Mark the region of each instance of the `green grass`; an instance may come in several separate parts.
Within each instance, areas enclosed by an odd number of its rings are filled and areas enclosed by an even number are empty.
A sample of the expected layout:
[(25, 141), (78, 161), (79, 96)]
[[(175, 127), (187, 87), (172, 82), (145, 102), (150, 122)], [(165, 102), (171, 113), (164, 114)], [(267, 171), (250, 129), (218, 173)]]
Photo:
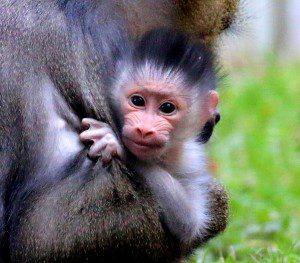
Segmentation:
[(222, 119), (216, 130), (214, 139), (211, 144), (211, 157), (218, 165), (217, 176), (228, 190), (230, 198), (230, 223), (225, 233), (213, 240), (194, 257), (190, 262), (300, 262), (300, 65), (289, 66), (285, 65), (279, 66), (275, 63), (265, 68), (244, 70), (228, 77), (226, 81), (226, 87), (220, 89), (220, 110)]

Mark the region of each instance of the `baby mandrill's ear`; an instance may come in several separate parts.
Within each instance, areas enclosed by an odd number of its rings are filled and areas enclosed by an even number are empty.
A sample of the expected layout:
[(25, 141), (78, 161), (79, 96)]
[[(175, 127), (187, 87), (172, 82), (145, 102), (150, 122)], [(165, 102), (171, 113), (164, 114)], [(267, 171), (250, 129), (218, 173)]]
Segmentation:
[(219, 115), (217, 110), (217, 106), (219, 102), (219, 96), (218, 92), (214, 91), (215, 90), (210, 90), (205, 96), (203, 104), (201, 106), (201, 124), (203, 125), (209, 121), (213, 119), (216, 119), (215, 123), (219, 121), (219, 117), (216, 118), (217, 115)]
[(217, 92), (213, 90), (211, 90), (206, 94), (204, 102), (201, 107), (201, 121), (202, 129), (200, 134), (199, 135), (198, 139), (201, 143), (205, 143), (208, 142), (213, 132), (214, 128), (214, 126), (218, 123), (220, 119), (220, 115), (217, 109), (217, 106), (219, 102), (219, 96)]
[(207, 101), (208, 99), (208, 105), (210, 113), (212, 114), (217, 110), (217, 106), (219, 102), (219, 96), (218, 92), (217, 92), (213, 90), (211, 90), (210, 92), (209, 90), (207, 97), (208, 95)]

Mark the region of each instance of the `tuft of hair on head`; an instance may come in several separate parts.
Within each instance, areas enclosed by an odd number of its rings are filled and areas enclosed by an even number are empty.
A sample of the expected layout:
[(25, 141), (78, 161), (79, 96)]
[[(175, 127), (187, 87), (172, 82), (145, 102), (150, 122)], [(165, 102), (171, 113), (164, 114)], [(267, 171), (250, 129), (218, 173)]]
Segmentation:
[[(165, 28), (153, 30), (148, 32), (129, 50), (123, 54), (122, 59), (118, 62), (114, 84), (115, 89), (112, 89), (112, 97), (117, 107), (118, 103), (118, 98), (121, 94), (120, 90), (128, 83), (136, 83), (155, 82), (159, 83), (164, 82), (186, 90), (193, 90), (192, 94), (193, 101), (203, 100), (202, 95), (209, 90), (214, 90), (217, 85), (217, 68), (215, 65), (215, 60), (212, 52), (202, 43), (196, 43), (187, 35), (177, 31)], [(187, 96), (191, 95), (189, 91)]]
[(156, 30), (153, 30), (145, 34), (141, 40), (138, 43), (133, 53), (133, 68), (137, 69), (144, 74), (143, 78), (148, 77), (166, 78), (170, 81), (179, 80), (185, 84), (184, 87), (197, 88), (200, 93), (211, 89), (215, 89), (217, 80), (213, 54), (209, 50), (203, 43), (193, 43), (188, 36), (180, 32), (164, 28)]

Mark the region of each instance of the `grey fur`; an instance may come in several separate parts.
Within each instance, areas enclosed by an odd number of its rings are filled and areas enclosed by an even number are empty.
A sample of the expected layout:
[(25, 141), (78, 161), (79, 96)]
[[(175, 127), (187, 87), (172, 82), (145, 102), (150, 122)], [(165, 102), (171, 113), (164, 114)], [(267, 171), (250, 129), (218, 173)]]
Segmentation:
[[(83, 117), (89, 116), (108, 123), (116, 131), (116, 126), (107, 102), (106, 92), (114, 66), (111, 58), (115, 52), (111, 43), (118, 42), (121, 32), (128, 32), (132, 38), (137, 37), (147, 30), (160, 26), (176, 26), (176, 11), (172, 1), (127, 1), (19, 0), (2, 0), (0, 4), (0, 234), (0, 261), (9, 262), (70, 262), (95, 261), (112, 262), (124, 260), (138, 262), (173, 262), (190, 253), (191, 249), (201, 244), (225, 228), (227, 215), (227, 198), (223, 188), (211, 181), (209, 185), (209, 205), (212, 217), (207, 236), (188, 247), (184, 247), (164, 230), (159, 220), (158, 206), (151, 194), (134, 180), (134, 174), (116, 160), (108, 171), (101, 164), (90, 161), (86, 156), (86, 147), (78, 142), (73, 135), (78, 135), (80, 131), (80, 122)], [(65, 144), (65, 134), (70, 134), (71, 143)], [(59, 144), (72, 146), (67, 150)], [(56, 127), (49, 125), (54, 119)], [(223, 203), (219, 202), (221, 196)]]

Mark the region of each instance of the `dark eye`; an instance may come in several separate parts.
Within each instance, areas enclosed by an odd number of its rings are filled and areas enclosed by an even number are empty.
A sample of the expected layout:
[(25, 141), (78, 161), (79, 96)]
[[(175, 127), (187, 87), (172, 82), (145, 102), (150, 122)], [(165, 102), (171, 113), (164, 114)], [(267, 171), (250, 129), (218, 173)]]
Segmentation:
[(169, 102), (166, 102), (162, 104), (159, 109), (162, 113), (166, 114), (170, 114), (174, 112), (176, 110), (176, 106), (173, 104)]
[(143, 97), (136, 95), (135, 95), (131, 97), (131, 101), (134, 106), (140, 107), (144, 107), (145, 105), (145, 101)]

